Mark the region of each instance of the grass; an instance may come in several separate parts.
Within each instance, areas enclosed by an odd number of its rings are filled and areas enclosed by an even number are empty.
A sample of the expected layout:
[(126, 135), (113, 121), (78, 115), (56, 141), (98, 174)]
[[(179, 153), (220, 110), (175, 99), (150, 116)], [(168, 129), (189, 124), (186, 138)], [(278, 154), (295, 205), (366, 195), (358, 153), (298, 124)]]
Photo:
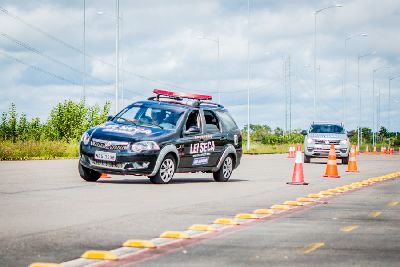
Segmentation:
[(54, 159), (58, 159), (77, 158), (79, 153), (79, 142), (73, 142), (69, 143), (60, 141), (24, 141), (26, 142), (19, 141), (15, 143), (9, 141), (0, 142), (0, 160), (37, 160)]
[(257, 142), (251, 142), (250, 150), (247, 150), (247, 145), (244, 141), (243, 144), (243, 153), (248, 154), (273, 154), (284, 153), (288, 153), (289, 147), (293, 144), (286, 144), (268, 145)]

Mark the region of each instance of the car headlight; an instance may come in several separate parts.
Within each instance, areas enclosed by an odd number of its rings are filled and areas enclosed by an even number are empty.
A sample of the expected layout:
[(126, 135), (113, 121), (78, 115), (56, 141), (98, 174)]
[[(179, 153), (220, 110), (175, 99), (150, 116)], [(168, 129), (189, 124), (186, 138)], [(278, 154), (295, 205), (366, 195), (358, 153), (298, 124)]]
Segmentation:
[(82, 141), (84, 145), (87, 145), (89, 143), (90, 139), (90, 137), (88, 133), (86, 132), (82, 135), (81, 139), (81, 143)]
[(139, 153), (143, 151), (147, 151), (160, 150), (160, 148), (158, 144), (156, 142), (152, 141), (140, 141), (142, 142), (133, 143), (131, 146), (131, 151), (137, 153)]
[(315, 141), (311, 138), (309, 138), (305, 141), (307, 141), (307, 144), (313, 144), (314, 142)]
[(342, 145), (347, 145), (348, 144), (348, 140), (344, 139), (346, 140), (341, 140), (340, 143)]

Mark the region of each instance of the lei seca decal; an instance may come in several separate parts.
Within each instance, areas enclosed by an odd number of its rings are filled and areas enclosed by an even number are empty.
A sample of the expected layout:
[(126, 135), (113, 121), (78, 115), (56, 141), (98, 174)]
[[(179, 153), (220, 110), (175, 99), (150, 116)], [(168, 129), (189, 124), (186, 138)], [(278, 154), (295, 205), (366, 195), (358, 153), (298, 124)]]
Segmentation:
[(123, 133), (133, 135), (140, 133), (148, 135), (152, 133), (152, 131), (148, 129), (146, 129), (139, 127), (134, 127), (128, 126), (122, 125), (124, 126), (116, 125), (107, 125), (103, 126), (103, 131), (106, 132)]
[(190, 145), (190, 154), (195, 154), (202, 153), (211, 152), (215, 150), (215, 146), (214, 141), (210, 141), (206, 142), (196, 143)]

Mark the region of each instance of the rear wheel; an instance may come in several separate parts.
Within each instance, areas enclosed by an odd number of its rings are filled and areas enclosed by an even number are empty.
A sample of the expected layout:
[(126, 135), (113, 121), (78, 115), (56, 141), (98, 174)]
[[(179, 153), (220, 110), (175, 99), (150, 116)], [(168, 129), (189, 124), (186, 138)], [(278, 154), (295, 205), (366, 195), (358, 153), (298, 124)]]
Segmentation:
[(81, 163), (77, 163), (80, 165), (78, 167), (79, 173), (82, 179), (89, 182), (94, 182), (98, 180), (100, 178), (101, 174), (101, 173), (98, 172), (91, 169), (84, 167)]
[(224, 160), (222, 165), (218, 171), (214, 172), (213, 173), (214, 180), (218, 182), (224, 182), (228, 181), (232, 173), (233, 169), (233, 160), (231, 155), (228, 155)]
[(311, 161), (311, 157), (310, 157), (306, 155), (304, 155), (304, 163), (310, 163)]
[(152, 176), (149, 176), (151, 182), (155, 184), (164, 184), (169, 183), (172, 179), (174, 175), (176, 167), (175, 158), (171, 155), (167, 155), (163, 160), (158, 171), (157, 171), (156, 175)]
[(342, 164), (343, 164), (347, 165), (349, 160), (349, 157), (348, 156), (344, 158), (342, 158)]

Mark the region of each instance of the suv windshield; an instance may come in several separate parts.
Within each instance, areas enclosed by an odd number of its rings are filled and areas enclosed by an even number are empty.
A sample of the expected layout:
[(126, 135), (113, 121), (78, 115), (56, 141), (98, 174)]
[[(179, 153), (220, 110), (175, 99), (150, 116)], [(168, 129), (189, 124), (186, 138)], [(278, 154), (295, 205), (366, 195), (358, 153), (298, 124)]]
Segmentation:
[(314, 124), (316, 125), (312, 125), (310, 129), (310, 133), (331, 133), (340, 134), (344, 134), (344, 129), (343, 127), (339, 125), (329, 124)]
[(163, 129), (175, 129), (179, 120), (183, 113), (183, 111), (161, 107), (151, 107), (143, 105), (138, 106), (134, 105), (125, 109), (111, 121), (124, 124), (141, 125), (155, 127)]

